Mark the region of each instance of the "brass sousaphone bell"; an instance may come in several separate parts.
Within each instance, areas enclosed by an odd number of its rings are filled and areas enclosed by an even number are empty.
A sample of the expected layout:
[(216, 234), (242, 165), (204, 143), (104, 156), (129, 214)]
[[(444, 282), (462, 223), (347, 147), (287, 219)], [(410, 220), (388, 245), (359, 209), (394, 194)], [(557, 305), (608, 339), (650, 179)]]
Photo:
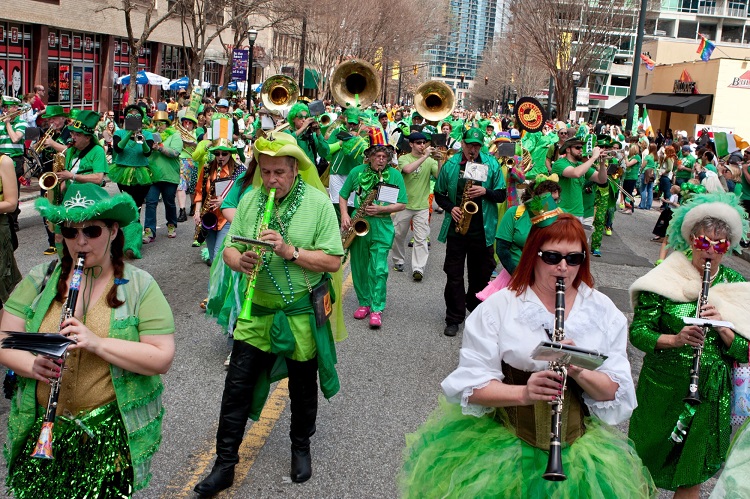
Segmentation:
[[(366, 61), (358, 59), (352, 59), (343, 62), (336, 67), (331, 76), (330, 81), (331, 94), (336, 102), (344, 108), (352, 107), (358, 104), (360, 108), (367, 107), (380, 96), (380, 80), (374, 67)], [(357, 95), (359, 100), (355, 100)]]
[(455, 106), (455, 96), (452, 89), (446, 84), (440, 81), (427, 81), (419, 86), (414, 94), (414, 105), (419, 114), (427, 121), (438, 122), (442, 120), (451, 114)]
[(264, 107), (270, 111), (288, 111), (297, 101), (300, 94), (298, 85), (291, 77), (284, 75), (278, 74), (270, 77), (265, 80), (260, 90), (260, 96)]

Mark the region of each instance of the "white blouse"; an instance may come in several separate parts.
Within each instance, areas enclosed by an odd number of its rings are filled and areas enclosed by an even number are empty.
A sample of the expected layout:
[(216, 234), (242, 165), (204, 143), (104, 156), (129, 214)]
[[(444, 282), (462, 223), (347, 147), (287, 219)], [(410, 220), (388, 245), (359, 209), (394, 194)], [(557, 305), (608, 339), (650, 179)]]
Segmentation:
[[(475, 389), (483, 388), (493, 380), (503, 381), (501, 361), (521, 370), (532, 372), (545, 370), (549, 363), (531, 360), (530, 353), (540, 342), (549, 340), (546, 330), (554, 330), (554, 314), (548, 311), (530, 288), (520, 296), (506, 288), (494, 294), (476, 308), (466, 321), (458, 368), (442, 382), (442, 388), (449, 400), (461, 404), (464, 413), (479, 417), (494, 409), (468, 402)], [(627, 420), (637, 405), (627, 352), (627, 320), (607, 296), (581, 283), (572, 308), (565, 321), (565, 337), (574, 341), (575, 345), (600, 352), (609, 357), (597, 370), (603, 372), (619, 385), (613, 401), (595, 401), (584, 392), (583, 398), (591, 413), (612, 426)]]

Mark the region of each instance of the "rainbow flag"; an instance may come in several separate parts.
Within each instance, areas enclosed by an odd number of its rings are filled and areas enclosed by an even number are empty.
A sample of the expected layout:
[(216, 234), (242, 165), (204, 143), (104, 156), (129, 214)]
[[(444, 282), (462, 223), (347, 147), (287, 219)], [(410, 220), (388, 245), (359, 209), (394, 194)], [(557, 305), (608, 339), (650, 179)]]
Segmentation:
[(643, 64), (645, 64), (647, 70), (652, 72), (655, 66), (655, 62), (646, 55), (641, 53), (640, 57), (642, 60)]
[(699, 34), (701, 40), (698, 48), (696, 52), (697, 53), (701, 54), (701, 60), (705, 61), (709, 61), (712, 53), (716, 45), (703, 35)]

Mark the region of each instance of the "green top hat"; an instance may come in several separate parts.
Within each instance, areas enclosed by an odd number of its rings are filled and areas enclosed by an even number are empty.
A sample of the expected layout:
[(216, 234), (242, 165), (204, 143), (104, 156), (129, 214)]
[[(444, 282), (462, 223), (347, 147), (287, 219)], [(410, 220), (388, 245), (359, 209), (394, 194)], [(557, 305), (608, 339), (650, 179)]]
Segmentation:
[(47, 119), (57, 117), (68, 117), (68, 114), (64, 110), (62, 106), (56, 105), (50, 105), (46, 107), (45, 113), (40, 118)]
[(67, 189), (60, 205), (51, 204), (45, 196), (38, 199), (35, 204), (40, 214), (54, 224), (67, 223), (79, 223), (91, 220), (112, 220), (118, 222), (122, 228), (137, 219), (137, 209), (131, 196), (123, 193), (112, 196), (103, 188), (91, 183), (72, 182)]
[(80, 109), (74, 109), (76, 108), (72, 109), (71, 110), (68, 117), (72, 120), (76, 120), (79, 115), (81, 111)]
[(477, 144), (484, 145), (484, 133), (480, 129), (476, 128), (471, 128), (465, 132), (463, 136), (463, 142), (467, 144)]
[(535, 196), (525, 203), (526, 210), (534, 227), (544, 228), (556, 222), (559, 215), (563, 212), (557, 205), (550, 192), (548, 192), (538, 196)]
[(86, 135), (93, 136), (95, 132), (95, 129), (100, 120), (101, 116), (99, 113), (88, 110), (81, 110), (77, 115), (75, 121), (68, 126), (68, 131), (82, 133)]

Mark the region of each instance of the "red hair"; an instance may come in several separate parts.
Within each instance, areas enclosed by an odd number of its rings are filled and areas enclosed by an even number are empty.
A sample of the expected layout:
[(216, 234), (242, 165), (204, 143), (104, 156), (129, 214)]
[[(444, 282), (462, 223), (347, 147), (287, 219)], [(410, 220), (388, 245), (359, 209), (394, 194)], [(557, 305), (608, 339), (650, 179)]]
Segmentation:
[(529, 286), (534, 284), (535, 280), (534, 271), (536, 260), (541, 247), (546, 242), (563, 242), (580, 243), (582, 248), (586, 253), (586, 257), (580, 267), (572, 285), (577, 289), (582, 281), (593, 289), (594, 281), (590, 269), (590, 253), (588, 248), (586, 235), (579, 220), (571, 214), (564, 213), (559, 215), (556, 222), (544, 228), (532, 227), (524, 246), (520, 260), (511, 278), (508, 288), (515, 291), (517, 295), (523, 294)]

